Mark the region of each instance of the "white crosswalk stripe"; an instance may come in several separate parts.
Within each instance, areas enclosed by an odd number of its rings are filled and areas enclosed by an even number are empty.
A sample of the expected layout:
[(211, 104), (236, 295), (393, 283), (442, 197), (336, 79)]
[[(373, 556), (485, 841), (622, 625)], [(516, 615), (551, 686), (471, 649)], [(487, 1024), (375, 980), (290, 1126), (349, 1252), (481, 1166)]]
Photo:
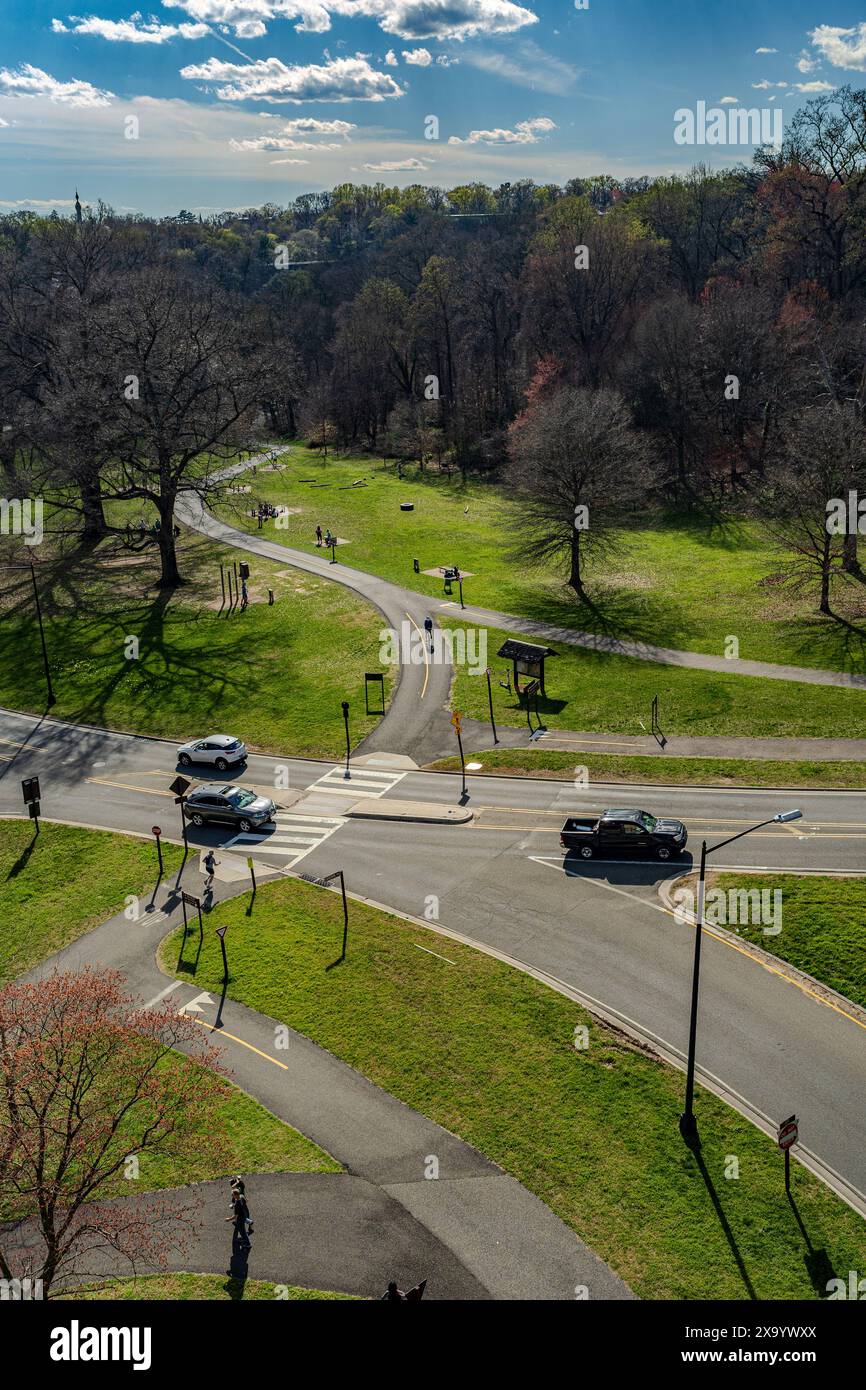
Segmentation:
[(225, 847), (252, 854), (256, 860), (276, 859), (281, 867), (290, 868), (321, 844), (347, 822), (345, 817), (339, 816), (294, 814), (289, 811), (278, 811), (275, 816), (275, 829), (237, 834)]
[(344, 765), (333, 767), (308, 788), (309, 793), (324, 793), (359, 799), (366, 796), (379, 798), (383, 796), (406, 776), (406, 771), (379, 771), (366, 766), (353, 770), (350, 764), (350, 776), (346, 777)]

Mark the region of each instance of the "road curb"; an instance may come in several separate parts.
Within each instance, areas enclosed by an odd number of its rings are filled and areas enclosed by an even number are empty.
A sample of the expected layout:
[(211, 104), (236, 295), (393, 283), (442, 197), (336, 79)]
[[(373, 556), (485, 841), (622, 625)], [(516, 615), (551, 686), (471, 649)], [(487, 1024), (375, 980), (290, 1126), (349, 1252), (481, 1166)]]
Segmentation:
[[(828, 1004), (855, 1016), (866, 1028), (866, 1008), (849, 999), (785, 959), (715, 923), (710, 923), (711, 933), (742, 950), (746, 948), (764, 966), (775, 969), (784, 966), (786, 975), (795, 983), (805, 988)], [(658, 889), (658, 894), (667, 910), (697, 928), (696, 916), (673, 903), (671, 896), (676, 886), (691, 878), (697, 878), (698, 871), (693, 868), (661, 883)], [(810, 873), (808, 877), (866, 877), (865, 871)], [(731, 870), (712, 871), (750, 875), (767, 874), (767, 870), (744, 868)], [(791, 869), (791, 876), (805, 876)]]

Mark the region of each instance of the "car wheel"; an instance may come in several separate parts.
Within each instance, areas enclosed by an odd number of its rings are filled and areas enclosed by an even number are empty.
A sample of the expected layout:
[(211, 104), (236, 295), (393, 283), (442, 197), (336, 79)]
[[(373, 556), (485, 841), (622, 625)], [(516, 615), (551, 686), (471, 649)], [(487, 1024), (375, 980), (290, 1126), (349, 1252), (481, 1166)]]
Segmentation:
[(243, 833), (249, 833), (252, 829), (252, 824), (248, 819), (243, 819), (238, 822), (239, 830)]
[(181, 766), (185, 767), (189, 767), (191, 764), (191, 759), (190, 755), (186, 753), (182, 753), (178, 760)]
[(218, 770), (222, 772), (226, 771), (228, 767), (228, 762), (223, 758), (217, 758), (215, 761), (215, 765)]
[(668, 847), (660, 846), (657, 850), (657, 856), (660, 861), (668, 861), (671, 857), (671, 851)]
[(194, 813), (191, 818), (193, 824), (197, 827), (202, 827), (205, 823), (204, 816), (200, 813)]
[(583, 845), (580, 849), (580, 855), (585, 859), (592, 859), (594, 851), (592, 846), (588, 845)]

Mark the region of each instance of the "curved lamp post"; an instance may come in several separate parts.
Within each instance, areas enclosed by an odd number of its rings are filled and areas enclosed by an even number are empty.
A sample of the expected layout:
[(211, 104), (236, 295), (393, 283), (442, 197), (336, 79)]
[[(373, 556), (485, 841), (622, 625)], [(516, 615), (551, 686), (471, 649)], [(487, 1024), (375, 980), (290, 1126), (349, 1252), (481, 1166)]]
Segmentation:
[(767, 825), (775, 823), (787, 823), (802, 818), (802, 810), (793, 810), (778, 813), (773, 817), (755, 825), (709, 848), (704, 840), (702, 844), (695, 935), (688, 1055), (686, 1080), (685, 1107), (679, 1118), (680, 1132), (687, 1141), (693, 1143), (697, 1141), (697, 1124), (693, 1107), (696, 1039), (700, 970), (701, 944), (704, 921), (704, 912), (706, 861), (709, 855), (737, 840)]

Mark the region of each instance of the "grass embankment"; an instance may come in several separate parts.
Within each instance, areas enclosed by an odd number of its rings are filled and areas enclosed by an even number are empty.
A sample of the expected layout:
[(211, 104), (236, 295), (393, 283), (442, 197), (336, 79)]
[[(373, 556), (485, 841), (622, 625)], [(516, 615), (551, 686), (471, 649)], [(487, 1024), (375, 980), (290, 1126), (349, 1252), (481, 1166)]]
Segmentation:
[(728, 893), (732, 890), (781, 890), (781, 931), (776, 935), (766, 935), (759, 923), (719, 922), (722, 926), (800, 969), (862, 1007), (866, 1004), (866, 880), (810, 876), (719, 873), (709, 875), (708, 883)]
[[(443, 581), (422, 571), (455, 563), (470, 576), (464, 586), (466, 603), (588, 631), (603, 631), (664, 646), (724, 655), (729, 637), (737, 637), (741, 658), (844, 670), (866, 670), (866, 587), (841, 574), (833, 588), (833, 606), (841, 621), (818, 615), (816, 588), (794, 589), (784, 579), (789, 563), (763, 521), (735, 518), (718, 523), (703, 517), (641, 512), (623, 519), (617, 552), (589, 565), (586, 576), (593, 607), (580, 602), (564, 584), (562, 568), (531, 569), (513, 554), (524, 520), (520, 505), (491, 483), (404, 465), (404, 478), (397, 478), (396, 464), (365, 456), (331, 456), (324, 465), (316, 451), (294, 443), (281, 454), (282, 470), (247, 472), (238, 479), (252, 491), (225, 501), (221, 514), (241, 527), (256, 529), (255, 519), (244, 515), (258, 498), (295, 509), (279, 530), (269, 521), (262, 534), (314, 552), (317, 523), (350, 542), (337, 553), (346, 562), (437, 598), (443, 595)], [(400, 512), (401, 501), (414, 503), (413, 512)], [(417, 557), (421, 573), (412, 570)]]
[[(35, 838), (29, 821), (0, 821), (0, 945), (1, 983), (38, 963), (121, 909), (127, 896), (134, 893), (144, 904), (157, 876), (153, 845), (130, 837), (43, 823)], [(235, 1086), (226, 1082), (226, 1094), (218, 1107), (218, 1128), (223, 1144), (222, 1160), (216, 1172), (205, 1160), (183, 1165), (169, 1156), (143, 1155), (138, 1179), (120, 1177), (99, 1196), (123, 1195), (212, 1179), (231, 1172), (274, 1171), (337, 1172), (341, 1167), (313, 1143), (277, 1118)], [(180, 864), (180, 850), (167, 844), (163, 851), (167, 874)], [(195, 1065), (179, 1055), (170, 1057), (165, 1064), (181, 1068)]]
[[(863, 691), (762, 678), (730, 676), (597, 653), (553, 642), (548, 645), (558, 654), (546, 663), (547, 698), (539, 698), (539, 716), (548, 729), (650, 736), (652, 700), (658, 695), (661, 727), (665, 735), (772, 737), (866, 737), (866, 708)], [(469, 673), (466, 665), (457, 665), (451, 705), (468, 716), (487, 722), (489, 718), (487, 685), (481, 660), (481, 675)], [(503, 689), (495, 678), (492, 683), (495, 717), (498, 724), (526, 727), (526, 714), (516, 695)], [(487, 660), (497, 677), (511, 672), (511, 663), (494, 656), (506, 639), (515, 634), (493, 629), (487, 631)], [(446, 626), (455, 630), (463, 625), (448, 621)]]
[[(525, 749), (490, 749), (466, 754), (467, 762), (480, 762), (483, 768), (472, 775), (494, 774), (503, 776), (545, 778), (572, 782), (577, 767), (586, 768), (590, 783), (613, 783), (697, 786), (798, 788), (866, 788), (866, 763), (762, 760), (592, 754), (578, 747), (569, 752), (546, 748), (542, 745)], [(435, 770), (460, 771), (459, 757), (438, 759), (428, 766)]]
[[(22, 973), (124, 908), (128, 895), (139, 897), (143, 911), (156, 885), (158, 868), (154, 844), (131, 837), (41, 822), (39, 834), (35, 836), (31, 820), (0, 821), (0, 984)], [(165, 843), (163, 853), (166, 876), (177, 869), (181, 861), (181, 849)]]
[(353, 1296), (251, 1279), (243, 1280), (212, 1274), (173, 1273), (107, 1280), (67, 1290), (51, 1297), (59, 1300), (112, 1301), (273, 1301), (353, 1300)]
[[(364, 713), (364, 672), (383, 670), (379, 657), (382, 615), (343, 587), (184, 532), (179, 542), (183, 586), (169, 594), (159, 591), (156, 544), (134, 540), (130, 549), (115, 537), (90, 552), (65, 554), (49, 535), (38, 569), (47, 644), (57, 702), (51, 713), (61, 718), (183, 740), (221, 730), (238, 734), (251, 746), (286, 753), (338, 756), (343, 738), (341, 699), (350, 700), (352, 737), (357, 743), (379, 720)], [(19, 709), (44, 710), (45, 685), (29, 575), (0, 569), (0, 704)], [(250, 560), (249, 605), (246, 611), (221, 609), (220, 566), (244, 559)], [(127, 657), (132, 637), (138, 642), (138, 657)], [(268, 588), (274, 590), (274, 606), (268, 604)], [(391, 675), (386, 669), (386, 699)], [(0, 562), (7, 555), (0, 541)]]
[[(569, 1000), (498, 961), (353, 902), (346, 962), (327, 971), (339, 953), (343, 918), (338, 897), (295, 880), (260, 888), (252, 918), (241, 904), (223, 904), (214, 914), (231, 929), (229, 995), (300, 1030), (401, 1099), (476, 1146), (524, 1183), (566, 1221), (644, 1298), (804, 1298), (820, 1296), (834, 1270), (863, 1267), (866, 1256), (866, 1225), (806, 1171), (795, 1171), (797, 1214), (785, 1198), (778, 1149), (713, 1095), (701, 1091), (698, 1102), (703, 1147), (698, 1157), (684, 1147), (677, 1131), (683, 1082), (680, 1074), (632, 1048)], [(163, 966), (209, 990), (219, 987), (223, 968), (214, 933), (209, 931), (197, 967), (180, 959), (181, 932), (162, 943)], [(725, 1180), (726, 1155), (739, 1157), (739, 1180)], [(576, 1050), (575, 1028), (589, 1027), (589, 1047)], [(416, 947), (419, 938), (448, 961)]]

